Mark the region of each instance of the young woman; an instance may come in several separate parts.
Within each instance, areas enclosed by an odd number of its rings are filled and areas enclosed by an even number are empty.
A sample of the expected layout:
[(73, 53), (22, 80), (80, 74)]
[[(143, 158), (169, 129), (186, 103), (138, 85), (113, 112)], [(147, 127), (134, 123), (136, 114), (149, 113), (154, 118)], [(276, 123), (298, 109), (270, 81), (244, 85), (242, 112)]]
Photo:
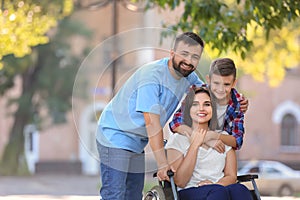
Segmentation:
[(236, 155), (234, 150), (230, 146), (226, 146), (225, 153), (219, 153), (212, 148), (204, 144), (206, 134), (209, 129), (209, 126), (213, 116), (214, 110), (209, 91), (204, 87), (197, 88), (197, 86), (189, 92), (185, 100), (184, 117), (184, 123), (192, 128), (192, 135), (171, 134), (168, 142), (166, 146), (168, 160), (175, 172), (174, 179), (176, 184), (179, 188), (179, 196), (181, 200), (225, 200), (229, 199), (236, 200), (252, 200), (251, 193), (244, 185), (236, 183), (237, 166)]

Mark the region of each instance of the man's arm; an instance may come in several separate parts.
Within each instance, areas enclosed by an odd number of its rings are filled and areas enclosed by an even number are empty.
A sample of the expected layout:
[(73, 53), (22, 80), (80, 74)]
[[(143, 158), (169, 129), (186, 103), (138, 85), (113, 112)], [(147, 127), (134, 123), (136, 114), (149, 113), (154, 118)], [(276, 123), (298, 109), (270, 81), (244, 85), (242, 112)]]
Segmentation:
[(152, 150), (156, 160), (158, 168), (157, 177), (158, 175), (159, 180), (168, 180), (167, 172), (170, 168), (168, 164), (165, 152), (163, 138), (163, 133), (162, 128), (160, 124), (160, 117), (159, 115), (145, 112), (144, 115), (145, 122), (150, 146)]

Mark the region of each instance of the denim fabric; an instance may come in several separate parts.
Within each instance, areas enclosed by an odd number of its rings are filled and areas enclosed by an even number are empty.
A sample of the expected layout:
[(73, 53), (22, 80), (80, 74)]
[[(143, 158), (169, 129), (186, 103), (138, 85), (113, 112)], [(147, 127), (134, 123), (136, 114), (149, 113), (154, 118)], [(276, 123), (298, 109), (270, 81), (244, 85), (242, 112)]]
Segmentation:
[(181, 190), (179, 193), (180, 200), (242, 200), (252, 200), (252, 197), (250, 191), (244, 185), (240, 184), (236, 183), (238, 184), (233, 184), (226, 186), (215, 184), (206, 185), (198, 187), (194, 187)]
[(230, 195), (231, 199), (232, 200), (241, 200), (239, 199), (248, 200), (252, 200), (252, 196), (250, 192), (246, 186), (242, 184), (231, 184), (233, 185), (226, 186), (226, 188), (228, 191)]
[(206, 185), (199, 187), (193, 187), (181, 190), (180, 192), (179, 190), (179, 196), (180, 200), (230, 200), (228, 193), (225, 187), (220, 185), (214, 184), (210, 184), (212, 185)]
[(101, 145), (97, 143), (100, 159), (100, 164), (101, 178), (102, 186), (100, 190), (100, 194), (103, 200), (141, 200), (144, 183), (145, 158), (144, 153), (140, 154), (135, 153), (127, 150), (106, 147)]

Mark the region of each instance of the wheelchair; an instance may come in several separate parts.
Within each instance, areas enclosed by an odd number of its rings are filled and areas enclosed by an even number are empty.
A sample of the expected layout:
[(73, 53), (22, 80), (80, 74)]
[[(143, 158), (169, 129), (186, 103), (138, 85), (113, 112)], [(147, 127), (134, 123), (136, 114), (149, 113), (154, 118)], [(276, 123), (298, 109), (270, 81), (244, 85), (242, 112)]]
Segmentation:
[[(168, 175), (170, 179), (170, 182), (166, 181), (159, 181), (159, 185), (157, 185), (153, 187), (148, 191), (146, 193), (143, 198), (143, 200), (179, 200), (178, 194), (177, 191), (177, 186), (176, 186), (173, 178), (174, 174), (172, 171), (168, 171)], [(255, 181), (258, 177), (258, 175), (256, 174), (249, 174), (245, 175), (241, 175), (237, 177), (237, 181), (238, 183), (247, 182), (251, 181), (252, 183), (253, 188), (248, 189), (250, 190), (253, 200), (261, 200), (259, 191)], [(155, 177), (158, 175), (154, 172), (153, 177)]]

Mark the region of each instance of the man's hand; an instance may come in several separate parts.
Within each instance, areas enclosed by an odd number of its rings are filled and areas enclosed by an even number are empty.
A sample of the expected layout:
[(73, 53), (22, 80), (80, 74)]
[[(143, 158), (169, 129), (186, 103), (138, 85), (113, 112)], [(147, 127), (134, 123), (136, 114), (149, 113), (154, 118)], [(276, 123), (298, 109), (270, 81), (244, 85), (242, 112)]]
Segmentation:
[(163, 167), (158, 169), (157, 176), (159, 180), (159, 181), (163, 181), (164, 180), (170, 181), (169, 178), (168, 174), (167, 176), (167, 171), (170, 170), (170, 166), (168, 165), (167, 165)]
[(246, 112), (248, 109), (249, 103), (247, 98), (243, 96), (241, 101), (240, 102), (241, 105), (240, 106), (241, 111), (245, 113), (246, 113)]

